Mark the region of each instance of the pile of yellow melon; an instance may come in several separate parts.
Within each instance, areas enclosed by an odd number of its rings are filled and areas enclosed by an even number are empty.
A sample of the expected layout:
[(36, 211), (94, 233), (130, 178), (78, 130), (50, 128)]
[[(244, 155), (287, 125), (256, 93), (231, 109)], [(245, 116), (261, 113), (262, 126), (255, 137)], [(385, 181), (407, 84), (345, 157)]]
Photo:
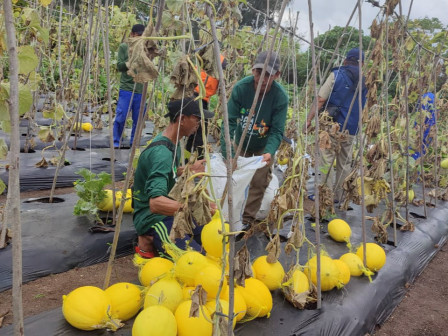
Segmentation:
[[(225, 317), (229, 315), (229, 285), (228, 269), (222, 265), (222, 255), (228, 248), (226, 234), (229, 230), (228, 225), (223, 225), (219, 218), (213, 218), (211, 222), (205, 225), (201, 236), (206, 255), (193, 251), (184, 251), (174, 262), (158, 257), (150, 259), (140, 265), (139, 280), (142, 286), (126, 283), (115, 284), (104, 291), (96, 287), (81, 287), (64, 296), (63, 305), (63, 314), (67, 321), (76, 328), (87, 330), (106, 328), (115, 330), (121, 326), (121, 322), (136, 316), (132, 329), (132, 336), (159, 336), (184, 335), (207, 336), (212, 335), (214, 315), (218, 308)], [(247, 321), (259, 317), (269, 317), (273, 306), (271, 291), (286, 288), (295, 295), (306, 297), (311, 292), (312, 284), (317, 285), (317, 256), (311, 257), (303, 268), (297, 267), (286, 274), (280, 261), (269, 262), (267, 256), (260, 256), (252, 263), (253, 277), (245, 279), (245, 286), (234, 285), (234, 323)], [(321, 270), (320, 277), (322, 292), (345, 286), (350, 280), (351, 276), (369, 275), (379, 270), (384, 265), (386, 258), (383, 248), (370, 242), (366, 246), (367, 252), (367, 263), (365, 268), (362, 261), (364, 251), (362, 245), (355, 253), (346, 253), (337, 260), (325, 255), (320, 256)], [(192, 295), (200, 285), (207, 294), (207, 301), (200, 303), (197, 317), (190, 317), (193, 304)], [(347, 241), (350, 235), (345, 228), (345, 233), (336, 232), (339, 241)]]

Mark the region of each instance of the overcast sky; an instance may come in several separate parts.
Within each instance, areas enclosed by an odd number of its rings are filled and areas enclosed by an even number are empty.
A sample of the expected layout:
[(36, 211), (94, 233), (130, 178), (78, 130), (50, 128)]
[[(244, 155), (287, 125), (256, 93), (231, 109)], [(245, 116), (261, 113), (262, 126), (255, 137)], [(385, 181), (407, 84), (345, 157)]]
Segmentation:
[[(311, 0), (314, 29), (314, 35), (320, 34), (324, 33), (334, 26), (345, 26), (358, 0)], [(448, 25), (448, 0), (414, 0), (412, 5), (410, 19), (429, 17), (437, 17), (444, 25)], [(295, 18), (295, 13), (299, 11), (298, 33), (309, 40), (310, 36), (309, 20), (308, 15), (308, 0), (293, 0), (289, 6)], [(369, 34), (368, 30), (374, 18), (380, 13), (380, 9), (373, 6), (369, 3), (362, 1), (362, 27), (365, 34)], [(403, 14), (407, 15), (411, 0), (402, 0)], [(358, 12), (356, 12), (351, 22), (351, 26), (358, 27), (359, 23), (358, 18)], [(283, 21), (288, 20), (289, 12), (287, 7), (284, 16)], [(385, 0), (379, 0), (380, 4), (384, 4)], [(395, 10), (398, 12), (398, 5)], [(301, 48), (307, 48), (305, 45)]]

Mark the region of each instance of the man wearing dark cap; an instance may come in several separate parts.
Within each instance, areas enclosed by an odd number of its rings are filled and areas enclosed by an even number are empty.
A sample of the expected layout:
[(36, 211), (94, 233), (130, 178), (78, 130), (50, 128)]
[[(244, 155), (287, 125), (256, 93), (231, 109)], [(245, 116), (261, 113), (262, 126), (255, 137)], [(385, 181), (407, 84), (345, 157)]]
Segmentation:
[[(360, 50), (357, 48), (352, 48), (347, 54), (342, 66), (332, 69), (331, 73), (319, 91), (317, 99), (317, 111), (327, 110), (332, 119), (339, 124), (339, 131), (346, 134), (340, 134), (337, 139), (330, 133), (331, 144), (331, 148), (327, 149), (321, 149), (320, 167), (319, 170), (323, 182), (325, 179), (326, 173), (329, 169), (329, 175), (327, 181), (327, 186), (334, 192), (335, 202), (341, 201), (343, 189), (342, 184), (350, 172), (350, 166), (352, 158), (353, 148), (353, 140), (358, 132), (359, 114), (358, 92), (357, 88), (359, 83), (359, 61), (364, 64), (364, 53), (361, 54), (361, 61), (360, 58)], [(361, 86), (362, 102), (363, 109), (366, 101), (367, 89), (364, 83), (365, 79), (363, 77)], [(307, 118), (307, 127), (310, 126), (316, 112), (315, 103), (313, 106)], [(336, 176), (335, 178), (332, 166), (335, 156), (336, 158)]]
[[(128, 43), (121, 43), (118, 50), (117, 69), (121, 72), (119, 96), (117, 103), (116, 114), (114, 122), (113, 130), (114, 148), (119, 148), (121, 144), (121, 139), (128, 112), (130, 109), (132, 112), (132, 118), (133, 122), (130, 141), (130, 145), (132, 146), (135, 130), (137, 124), (142, 96), (143, 85), (140, 83), (134, 83), (133, 77), (127, 74), (128, 69), (126, 63), (128, 60)], [(145, 30), (145, 26), (141, 24), (135, 24), (132, 28), (130, 37), (134, 37), (141, 36)]]
[[(261, 52), (257, 57), (252, 68), (252, 75), (241, 80), (235, 84), (228, 102), (229, 130), (234, 147), (230, 149), (226, 148), (224, 137), (224, 125), (221, 129), (221, 147), (222, 153), (225, 159), (227, 150), (231, 150), (234, 156), (234, 150), (241, 141), (241, 136), (247, 122), (250, 122), (247, 135), (243, 141), (242, 151), (241, 155), (245, 157), (256, 156), (262, 156), (266, 166), (257, 170), (250, 184), (248, 196), (242, 219), (244, 225), (244, 229), (248, 229), (254, 222), (265, 192), (272, 177), (272, 166), (274, 155), (282, 140), (286, 119), (288, 104), (288, 97), (286, 91), (276, 80), (280, 75), (280, 58), (278, 54), (272, 51), (269, 58), (268, 52)], [(256, 105), (255, 114), (251, 121), (248, 121), (248, 116), (255, 97), (255, 92), (260, 81), (262, 81), (261, 91)], [(261, 79), (261, 71), (268, 56), (268, 60), (265, 77)]]
[[(169, 242), (169, 236), (173, 221), (173, 217), (182, 205), (167, 196), (174, 186), (176, 177), (182, 175), (183, 169), (180, 165), (181, 150), (179, 144), (180, 139), (189, 136), (196, 131), (200, 123), (201, 115), (198, 102), (191, 98), (184, 99), (172, 101), (167, 106), (168, 112), (164, 117), (169, 117), (170, 121), (166, 129), (154, 138), (151, 143), (140, 155), (134, 178), (133, 205), (134, 209), (133, 220), (138, 236), (138, 244), (135, 251), (145, 258), (153, 257), (158, 253), (165, 258), (163, 244)], [(198, 172), (204, 171), (203, 160), (199, 160), (192, 166), (192, 170)], [(195, 235), (195, 240), (191, 239), (189, 246), (200, 251), (200, 246)], [(182, 240), (176, 240), (176, 245), (184, 249), (189, 236)], [(205, 119), (211, 118), (213, 113), (203, 109)]]

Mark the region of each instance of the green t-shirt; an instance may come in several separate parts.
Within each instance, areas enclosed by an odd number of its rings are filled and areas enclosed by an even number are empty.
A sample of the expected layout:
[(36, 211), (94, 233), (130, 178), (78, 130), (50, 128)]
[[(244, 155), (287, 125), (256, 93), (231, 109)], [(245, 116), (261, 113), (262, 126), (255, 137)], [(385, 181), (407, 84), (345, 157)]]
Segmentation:
[[(155, 224), (162, 220), (167, 216), (151, 213), (149, 206), (149, 199), (161, 196), (167, 196), (174, 185), (177, 171), (177, 167), (181, 156), (180, 145), (177, 146), (176, 155), (176, 163), (173, 164), (174, 157), (174, 153), (164, 145), (160, 144), (145, 150), (140, 155), (134, 177), (133, 197), (134, 207), (133, 222), (138, 235), (144, 234)], [(173, 142), (159, 133), (153, 140), (153, 142), (161, 140)]]
[[(261, 95), (255, 109), (255, 113), (242, 147), (242, 154), (246, 149), (247, 145), (247, 152), (255, 152), (270, 153), (273, 158), (282, 140), (286, 120), (288, 104), (288, 95), (282, 86), (274, 80), (269, 91), (265, 95)], [(238, 145), (247, 120), (255, 96), (254, 77), (249, 76), (236, 83), (232, 91), (231, 96), (228, 102), (229, 130), (231, 139)], [(226, 147), (224, 137), (224, 122), (221, 131), (221, 148), (223, 156), (226, 157)], [(232, 156), (235, 154), (232, 148)]]
[[(128, 60), (128, 43), (121, 43), (118, 50), (117, 63), (117, 69), (121, 72), (120, 83), (120, 90), (129, 91), (131, 92), (134, 91), (134, 82), (133, 77), (127, 74), (128, 69), (126, 63)], [(142, 94), (143, 85), (142, 83), (135, 83), (135, 93)]]

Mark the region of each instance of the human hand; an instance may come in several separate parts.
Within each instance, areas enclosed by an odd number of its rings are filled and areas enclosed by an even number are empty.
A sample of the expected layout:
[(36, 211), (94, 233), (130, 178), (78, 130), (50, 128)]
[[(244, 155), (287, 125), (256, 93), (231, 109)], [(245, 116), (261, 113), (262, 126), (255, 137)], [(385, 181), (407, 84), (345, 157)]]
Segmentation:
[(193, 164), (192, 165), (190, 169), (195, 173), (205, 172), (205, 159), (201, 159), (203, 160), (198, 160)]
[(213, 202), (209, 202), (209, 206), (211, 214), (214, 215), (216, 213), (217, 209), (217, 205)]
[(307, 132), (307, 128), (308, 130), (311, 126), (311, 120), (307, 119), (303, 127), (303, 133), (306, 133)]
[(262, 153), (263, 160), (262, 158), (262, 162), (266, 162), (267, 165), (269, 165), (271, 161), (271, 154), (269, 153), (264, 153), (263, 155)]

